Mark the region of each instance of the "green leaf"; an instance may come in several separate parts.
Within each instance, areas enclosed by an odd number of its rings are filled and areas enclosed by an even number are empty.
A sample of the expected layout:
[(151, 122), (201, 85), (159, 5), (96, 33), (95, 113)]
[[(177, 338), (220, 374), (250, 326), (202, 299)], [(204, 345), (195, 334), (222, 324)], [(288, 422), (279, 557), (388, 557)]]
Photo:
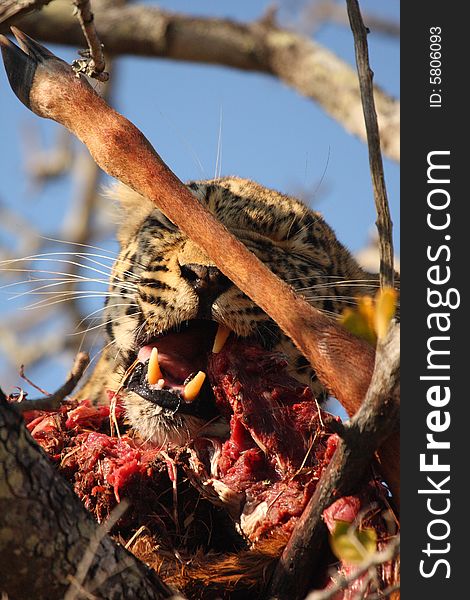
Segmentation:
[(376, 551), (377, 543), (377, 536), (376, 531), (372, 528), (359, 529), (349, 522), (336, 520), (334, 532), (330, 535), (330, 545), (336, 557), (346, 563), (355, 564), (359, 564), (371, 556)]

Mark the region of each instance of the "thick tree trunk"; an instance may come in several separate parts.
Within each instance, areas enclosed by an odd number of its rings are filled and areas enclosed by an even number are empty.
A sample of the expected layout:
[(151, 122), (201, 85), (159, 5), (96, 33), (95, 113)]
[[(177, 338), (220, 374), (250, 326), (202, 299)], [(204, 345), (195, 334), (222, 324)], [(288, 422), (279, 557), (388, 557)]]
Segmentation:
[(100, 533), (96, 525), (68, 484), (59, 475), (26, 429), (20, 415), (0, 397), (0, 591), (6, 594), (10, 600), (33, 599), (60, 600), (81, 576), (77, 576), (87, 559), (90, 564), (74, 594), (68, 594), (72, 598), (140, 599), (159, 599), (171, 597), (173, 593), (154, 573), (108, 536)]

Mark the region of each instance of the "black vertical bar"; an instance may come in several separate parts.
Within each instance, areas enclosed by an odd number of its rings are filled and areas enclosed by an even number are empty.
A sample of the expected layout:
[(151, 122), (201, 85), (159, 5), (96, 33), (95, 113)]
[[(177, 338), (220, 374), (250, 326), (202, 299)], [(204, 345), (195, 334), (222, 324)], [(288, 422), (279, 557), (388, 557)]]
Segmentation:
[(455, 3), (428, 0), (422, 3), (402, 2), (401, 54), (402, 60), (402, 259), (402, 418), (401, 422), (402, 490), (402, 598), (440, 599), (470, 597), (470, 568), (466, 566), (470, 524), (467, 514), (470, 497), (470, 474), (467, 462), (470, 455), (469, 413), (470, 397), (466, 376), (470, 373), (470, 361), (467, 357), (470, 335), (468, 297), (470, 233), (468, 211), (470, 191), (466, 187), (466, 178), (470, 171), (467, 165), (470, 115), (467, 96), (469, 66), (468, 27), (461, 7)]

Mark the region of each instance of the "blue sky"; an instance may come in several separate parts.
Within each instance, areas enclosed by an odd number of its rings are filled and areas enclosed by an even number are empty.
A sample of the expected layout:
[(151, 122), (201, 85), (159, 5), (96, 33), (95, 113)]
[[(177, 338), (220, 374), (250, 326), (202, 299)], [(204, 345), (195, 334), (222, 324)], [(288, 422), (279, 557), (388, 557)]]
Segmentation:
[[(128, 57), (116, 61), (114, 106), (137, 125), (156, 147), (164, 159), (182, 180), (212, 178), (215, 174), (218, 147), (220, 142), (222, 175), (240, 175), (287, 193), (307, 188), (314, 192), (315, 208), (321, 211), (344, 243), (354, 251), (363, 246), (374, 223), (375, 217), (366, 146), (346, 132), (317, 106), (280, 82), (268, 76), (216, 67)], [(51, 143), (59, 127), (30, 114), (11, 92), (2, 67), (0, 69), (0, 202), (16, 209), (46, 235), (55, 236), (72, 191), (70, 180), (64, 179), (49, 184), (33, 195), (25, 174), (20, 130), (38, 127), (46, 143)], [(259, 18), (270, 2), (262, 0), (236, 2), (179, 0), (157, 2), (162, 8), (189, 13), (234, 18), (243, 21)], [(372, 33), (369, 37), (371, 61), (377, 83), (394, 96), (399, 96), (399, 45), (397, 40)], [(330, 25), (319, 30), (316, 39), (354, 65), (354, 53), (351, 32), (346, 28)], [(399, 166), (385, 159), (386, 180), (395, 228), (395, 246), (399, 252)], [(63, 356), (30, 373), (46, 388), (53, 389), (60, 384), (71, 358)], [(398, 19), (399, 4), (396, 0), (361, 1), (362, 9)], [(0, 290), (0, 322), (20, 313), (21, 303), (11, 298), (11, 289)], [(0, 353), (0, 376), (3, 386), (12, 385), (16, 379)], [(0, 227), (0, 244), (12, 244), (15, 232)], [(70, 49), (50, 46), (54, 52), (69, 61), (75, 56)], [(281, 22), (288, 12), (280, 11)], [(100, 306), (100, 300), (89, 309)], [(67, 327), (62, 322), (55, 327)]]

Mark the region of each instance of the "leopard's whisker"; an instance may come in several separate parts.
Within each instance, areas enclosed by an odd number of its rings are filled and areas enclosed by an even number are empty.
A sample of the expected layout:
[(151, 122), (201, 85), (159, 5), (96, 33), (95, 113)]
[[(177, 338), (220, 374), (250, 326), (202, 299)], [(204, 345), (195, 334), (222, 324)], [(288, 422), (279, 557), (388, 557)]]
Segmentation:
[[(348, 296), (338, 295), (324, 296), (314, 295), (310, 296), (304, 295), (304, 297), (307, 301), (318, 300), (334, 300), (340, 303), (348, 304), (356, 306), (358, 304), (358, 300), (362, 297), (358, 296)], [(397, 307), (400, 303), (397, 299)]]
[[(110, 293), (107, 289), (97, 290), (83, 289), (85, 290), (77, 289), (66, 289), (60, 290), (56, 289), (54, 290), (44, 291), (40, 291), (30, 290), (10, 297), (9, 300), (16, 299), (22, 297), (31, 295), (40, 296), (50, 296), (55, 297), (79, 295), (97, 294), (104, 297), (133, 297), (129, 295), (123, 296), (115, 291)], [(41, 287), (47, 287), (46, 285)]]
[[(15, 258), (6, 259), (0, 262), (0, 264), (4, 264), (22, 262), (30, 262), (38, 260), (46, 260), (50, 261), (57, 260), (58, 263), (60, 261), (54, 257), (75, 256), (82, 256), (86, 258), (91, 253), (85, 253), (69, 252), (62, 251), (58, 252), (47, 252), (29, 255)], [(111, 266), (105, 265), (101, 265), (111, 271)], [(111, 257), (102, 257), (104, 258), (108, 258), (114, 262), (114, 259)], [(94, 254), (90, 256), (97, 257)]]
[(218, 136), (217, 147), (216, 160), (215, 171), (215, 175), (214, 177), (216, 180), (220, 178), (221, 171), (222, 145), (222, 135), (223, 113), (222, 106), (220, 107), (219, 122)]
[(357, 297), (353, 296), (341, 296), (337, 295), (323, 296), (319, 296), (315, 295), (309, 296), (304, 295), (305, 299), (310, 300), (324, 301), (329, 300), (333, 300), (341, 303), (345, 303), (353, 305), (357, 305)]
[[(109, 260), (112, 260), (112, 265), (107, 265), (90, 257), (92, 254), (86, 255), (83, 253), (78, 253), (74, 255), (84, 259), (92, 263), (102, 267), (109, 270), (109, 273), (112, 273), (113, 266), (119, 263), (131, 263), (131, 266), (142, 266), (128, 259), (115, 259), (110, 257), (109, 256)], [(138, 279), (137, 275), (131, 271), (127, 270), (123, 270), (123, 273), (129, 277), (136, 279)], [(89, 265), (82, 265), (83, 268), (90, 268)], [(108, 257), (100, 257), (100, 255), (95, 255), (96, 257), (101, 258), (108, 258)]]
[[(140, 267), (145, 267), (145, 265), (134, 259), (127, 258), (125, 259), (120, 259), (115, 251), (108, 250), (97, 246), (92, 245), (73, 242), (62, 240), (57, 240), (52, 238), (44, 237), (43, 239), (54, 242), (71, 245), (75, 247), (78, 246), (86, 248), (94, 249), (107, 254), (102, 254), (83, 252), (78, 253), (73, 251), (69, 252), (63, 251), (62, 254), (79, 254), (83, 256), (89, 256), (97, 258), (101, 258), (105, 260), (109, 260), (115, 262), (130, 262), (132, 265)], [(105, 255), (109, 254), (110, 256)]]
[(45, 241), (49, 241), (55, 243), (74, 246), (78, 246), (95, 250), (109, 254), (113, 254), (116, 255), (116, 252), (112, 250), (109, 250), (105, 248), (85, 243), (74, 242), (74, 241), (60, 239), (41, 235), (39, 237)]
[[(112, 271), (104, 272), (89, 266), (83, 264), (68, 260), (55, 259), (52, 262), (50, 258), (36, 258), (33, 260), (42, 262), (68, 264), (90, 270), (100, 274), (104, 276), (109, 276)], [(25, 269), (10, 268), (6, 269), (0, 269), (0, 270), (12, 272), (36, 272), (43, 273), (60, 274), (66, 276), (75, 276), (76, 278), (80, 278), (86, 279), (86, 277), (81, 276), (77, 274), (73, 274), (65, 272), (61, 273), (56, 271), (52, 271), (36, 269)], [(15, 259), (8, 262), (17, 262), (26, 260), (28, 259)]]
[[(81, 321), (77, 324), (77, 328), (81, 326), (85, 321), (90, 320), (93, 316), (94, 315), (106, 310), (107, 306), (101, 306), (101, 307), (91, 312), (87, 315), (81, 319)], [(120, 303), (119, 304), (115, 304), (112, 306), (116, 307), (125, 306), (127, 307), (130, 306), (140, 306), (136, 303)], [(142, 314), (140, 310), (138, 314)], [(97, 319), (95, 316), (93, 320)]]
[[(8, 299), (12, 300), (31, 295), (35, 295), (39, 296), (44, 295), (50, 295), (70, 293), (84, 293), (88, 290), (73, 289), (75, 290), (66, 290), (60, 291), (56, 289), (48, 291), (41, 291), (53, 287), (64, 285), (69, 285), (76, 282), (69, 280), (62, 280), (56, 282), (34, 288), (14, 295)], [(101, 283), (107, 288), (104, 290), (96, 290), (99, 291), (107, 292), (108, 281), (104, 280), (89, 279), (86, 283)], [(124, 285), (115, 286), (130, 292), (135, 292), (136, 288), (122, 284)], [(94, 294), (96, 292), (92, 290)]]
[(99, 320), (101, 322), (95, 325), (91, 324), (85, 329), (80, 330), (67, 333), (66, 335), (69, 336), (85, 335), (90, 332), (104, 327), (109, 324), (113, 323), (117, 323), (120, 321), (125, 319), (127, 317), (124, 315), (102, 323), (100, 319), (92, 319), (92, 321)]
[(114, 359), (113, 359), (116, 364), (117, 361), (118, 356), (122, 353), (122, 348), (118, 346), (116, 346), (117, 350), (116, 355), (115, 353)]
[(32, 310), (36, 308), (44, 308), (58, 304), (75, 300), (89, 299), (96, 298), (106, 298), (115, 297), (121, 299), (126, 297), (130, 299), (134, 299), (134, 296), (128, 295), (111, 295), (103, 293), (93, 293), (95, 294), (81, 295), (77, 296), (65, 297), (57, 296), (58, 298), (62, 298), (54, 301), (49, 301), (49, 298), (43, 299), (32, 304), (26, 306), (21, 309), (26, 310)]
[(76, 279), (86, 280), (90, 279), (89, 278), (77, 274), (66, 272), (46, 270), (46, 269), (19, 268), (12, 268), (4, 269), (0, 268), (0, 271), (20, 273), (27, 273), (31, 274), (38, 273), (46, 275), (50, 274), (51, 275), (61, 275), (65, 277), (72, 277)]
[[(114, 344), (118, 344), (119, 340), (123, 337), (123, 335), (119, 336), (119, 335), (112, 340), (103, 346), (93, 357), (90, 361), (90, 363), (94, 361), (97, 357)], [(134, 332), (134, 336), (136, 339), (146, 325), (145, 321), (135, 328)], [(116, 354), (115, 361), (119, 353), (118, 351)], [(143, 314), (140, 310), (138, 314)]]
[(369, 284), (365, 285), (362, 283), (354, 283), (350, 284), (347, 282), (339, 282), (337, 283), (324, 283), (311, 285), (303, 287), (296, 287), (296, 291), (318, 290), (323, 289), (334, 288), (347, 287), (363, 289), (366, 288), (380, 288), (380, 283), (373, 284)]
[[(109, 276), (112, 272), (112, 265), (108, 265), (101, 263), (79, 253), (45, 253), (38, 255), (33, 255), (16, 259), (9, 259), (0, 263), (1, 264), (13, 264), (19, 262), (37, 262), (43, 262), (67, 264), (98, 273), (104, 276)], [(66, 255), (83, 258), (101, 267), (107, 271), (103, 271), (95, 268), (90, 265), (68, 259), (62, 259), (57, 257)], [(138, 279), (136, 275), (130, 271), (124, 271), (124, 273), (133, 278)], [(4, 270), (8, 270), (15, 271), (15, 269), (1, 269)], [(28, 271), (32, 271), (32, 269), (27, 269)], [(124, 262), (131, 262), (129, 261), (121, 261)]]
[(292, 220), (286, 235), (286, 240), (289, 240), (290, 235), (292, 228), (294, 224), (297, 219), (297, 216), (294, 216)]
[[(125, 319), (129, 319), (129, 315), (122, 315), (122, 316), (111, 319), (94, 326), (88, 327), (87, 329), (69, 333), (68, 336), (73, 336), (82, 334), (86, 334), (90, 332), (107, 326), (107, 325), (119, 322)], [(140, 313), (135, 313), (138, 314)]]
[[(22, 285), (30, 285), (38, 283), (49, 282), (55, 282), (50, 284), (50, 286), (65, 284), (76, 284), (77, 280), (73, 277), (60, 278), (48, 277), (41, 278), (37, 277), (33, 277), (35, 278), (25, 279), (11, 283), (0, 286), (0, 290), (4, 290), (10, 288)], [(96, 279), (98, 278), (88, 279), (87, 277), (86, 281), (93, 282), (103, 283), (109, 285), (109, 279)], [(49, 286), (42, 286), (35, 289), (42, 289)], [(77, 282), (81, 284), (81, 281)]]
[[(276, 335), (264, 322), (260, 322), (257, 328), (259, 336), (263, 342), (266, 339), (268, 342), (270, 337), (276, 339)], [(262, 329), (267, 332), (267, 335), (264, 339), (261, 329)]]
[(311, 366), (310, 364), (309, 364), (307, 364), (300, 367), (296, 367), (295, 370), (297, 372), (299, 372), (305, 370), (312, 367)]
[[(146, 320), (144, 319), (141, 324), (137, 326), (134, 330), (133, 335), (134, 335), (134, 339), (139, 339), (139, 337), (144, 329), (147, 325)], [(143, 314), (142, 311), (141, 314)]]
[[(85, 370), (84, 375), (87, 371), (96, 360), (97, 359), (102, 355), (105, 350), (111, 346), (116, 343), (116, 339), (113, 339), (98, 350), (96, 351), (90, 359), (90, 361)], [(86, 336), (84, 334), (80, 347), (81, 347)]]
[[(38, 236), (42, 239), (56, 243), (77, 247), (77, 246), (90, 249), (99, 251), (111, 255), (107, 256), (102, 254), (88, 253), (79, 253), (86, 256), (91, 256), (101, 258), (115, 262), (131, 262), (133, 265), (142, 267), (146, 266), (133, 259), (119, 259), (116, 251), (107, 249), (97, 246), (84, 243), (80, 243), (66, 240), (57, 239), (45, 236)], [(63, 254), (79, 254), (73, 251), (71, 252), (63, 252)]]
[[(308, 228), (313, 224), (319, 221), (320, 221), (320, 217), (317, 215), (313, 213), (312, 215), (311, 213), (312, 220), (303, 225), (300, 229), (296, 231), (295, 235), (298, 235)], [(303, 216), (303, 215), (299, 216), (296, 216), (291, 224), (289, 229), (288, 236), (289, 236), (292, 228), (295, 222), (295, 220), (302, 220)], [(302, 254), (301, 257), (305, 258)], [(285, 238), (289, 240), (289, 237)], [(294, 255), (297, 253), (293, 253)]]
[[(55, 275), (64, 275), (66, 278), (34, 278), (17, 282), (0, 287), (0, 291), (12, 287), (23, 285), (34, 285), (35, 283), (52, 282), (47, 284), (15, 294), (9, 298), (11, 300), (30, 295), (52, 295), (57, 293), (83, 293), (89, 291), (95, 293), (101, 292), (107, 295), (115, 292), (108, 292), (109, 280), (106, 279), (90, 278), (79, 276), (70, 277), (66, 274), (57, 272), (36, 271), (39, 273), (49, 273)], [(45, 291), (41, 291), (55, 286), (84, 284), (95, 283), (103, 284), (105, 289), (101, 290), (82, 290), (78, 289), (72, 290), (64, 290), (61, 292), (59, 290)], [(115, 287), (125, 290), (131, 293), (136, 293), (137, 287), (133, 284), (119, 281), (115, 283)]]
[(333, 311), (317, 306), (315, 307), (322, 313), (334, 319), (338, 319), (340, 315), (337, 312)]
[(326, 286), (337, 286), (346, 285), (344, 286), (352, 285), (369, 286), (367, 287), (379, 286), (378, 280), (365, 280), (359, 279), (355, 280), (351, 279), (350, 280), (346, 279), (341, 280), (324, 282), (317, 285)]
[(365, 284), (370, 285), (379, 283), (377, 278), (372, 278), (350, 279), (343, 276), (328, 276), (324, 274), (319, 271), (313, 272), (309, 274), (296, 277), (286, 277), (286, 281), (290, 282), (294, 281), (298, 281), (306, 279), (310, 279), (315, 276), (316, 276), (322, 279), (331, 280), (331, 285), (338, 284), (347, 284), (352, 282)]

